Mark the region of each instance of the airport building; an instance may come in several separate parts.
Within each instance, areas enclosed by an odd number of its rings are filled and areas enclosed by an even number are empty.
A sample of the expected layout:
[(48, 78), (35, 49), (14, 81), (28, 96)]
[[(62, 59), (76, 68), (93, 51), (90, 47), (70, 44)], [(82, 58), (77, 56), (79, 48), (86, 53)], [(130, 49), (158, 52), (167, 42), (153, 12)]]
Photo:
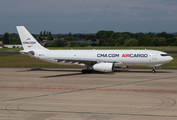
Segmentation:
[(4, 47), (9, 48), (22, 48), (22, 45), (20, 44), (4, 44)]

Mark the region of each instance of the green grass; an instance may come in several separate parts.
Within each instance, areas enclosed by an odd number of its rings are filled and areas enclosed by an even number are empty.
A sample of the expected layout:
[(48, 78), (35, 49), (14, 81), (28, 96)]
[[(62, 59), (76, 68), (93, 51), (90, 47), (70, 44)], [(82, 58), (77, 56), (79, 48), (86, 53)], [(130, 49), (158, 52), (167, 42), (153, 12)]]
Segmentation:
[(81, 66), (71, 65), (62, 65), (50, 63), (43, 61), (40, 60), (35, 58), (32, 58), (26, 55), (0, 55), (0, 67), (79, 67)]
[(0, 52), (15, 52), (13, 51), (17, 52), (23, 49), (24, 48), (0, 48)]
[[(165, 46), (160, 47), (156, 47), (152, 46), (154, 47), (151, 47), (147, 46), (149, 47), (144, 46), (132, 47), (104, 47), (106, 46), (100, 47), (93, 47), (89, 46), (87, 47), (50, 47), (47, 49), (54, 49), (58, 50), (59, 49), (63, 50), (72, 49), (76, 50), (79, 49), (79, 50), (82, 49), (149, 49), (153, 50), (166, 51), (177, 51), (177, 46), (167, 46), (163, 47)], [(2, 48), (1, 47), (0, 52), (6, 52), (10, 51), (8, 52), (15, 51), (19, 51), (23, 49), (21, 48)]]
[[(54, 64), (42, 61), (34, 58), (30, 58), (29, 56), (23, 55), (0, 55), (0, 67), (79, 67), (81, 66), (69, 65), (71, 66), (66, 65), (62, 65)], [(63, 50), (70, 49), (78, 50), (83, 49), (145, 49), (145, 48), (147, 49), (163, 51), (177, 51), (177, 46), (157, 47), (143, 47), (145, 46), (139, 47), (93, 47), (89, 46), (91, 47), (52, 47), (47, 49), (59, 49)], [(171, 56), (175, 59), (169, 63), (163, 65), (156, 68), (172, 68), (177, 69), (177, 55), (175, 54), (171, 54)], [(0, 52), (4, 52), (19, 51), (23, 49), (21, 48), (2, 48), (1, 50), (0, 48)], [(148, 68), (146, 67), (138, 67), (132, 66), (129, 68)]]
[(165, 46), (161, 47), (156, 47), (152, 46), (154, 47), (151, 47), (147, 46), (149, 47), (144, 46), (132, 47), (107, 47), (103, 46), (99, 47), (94, 47), (88, 46), (90, 47), (50, 47), (47, 49), (54, 49), (59, 50), (57, 49), (65, 50), (69, 49), (67, 50), (72, 49), (76, 50), (79, 49), (147, 49), (152, 50), (167, 51), (177, 51), (177, 46), (167, 46), (163, 47)]
[[(0, 55), (0, 67), (43, 67), (41, 68), (46, 67), (82, 67), (80, 66), (71, 65), (67, 66), (69, 65), (64, 65), (54, 64), (39, 60), (39, 59), (32, 58), (28, 56), (24, 55)], [(172, 55), (169, 55), (173, 57), (173, 61), (170, 62), (161, 66), (157, 67), (158, 68), (163, 69), (161, 68), (173, 69), (177, 69), (177, 54), (170, 54)], [(132, 66), (129, 68), (150, 68), (148, 67), (138, 67)]]

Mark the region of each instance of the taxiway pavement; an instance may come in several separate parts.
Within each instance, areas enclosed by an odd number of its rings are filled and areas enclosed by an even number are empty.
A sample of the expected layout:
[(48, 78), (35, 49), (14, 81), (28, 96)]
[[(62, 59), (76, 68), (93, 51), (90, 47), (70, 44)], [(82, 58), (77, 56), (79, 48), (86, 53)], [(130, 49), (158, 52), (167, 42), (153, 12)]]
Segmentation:
[(177, 120), (177, 70), (161, 69), (157, 69), (155, 74), (151, 73), (151, 69), (118, 69), (112, 73), (102, 73), (96, 72), (92, 74), (82, 74), (80, 68), (44, 68), (40, 69), (22, 68), (0, 68), (0, 119), (5, 120), (5, 119), (14, 120), (33, 120), (35, 119), (58, 120), (116, 120), (121, 119), (130, 120), (134, 119), (139, 120), (153, 120), (151, 119), (160, 120)]

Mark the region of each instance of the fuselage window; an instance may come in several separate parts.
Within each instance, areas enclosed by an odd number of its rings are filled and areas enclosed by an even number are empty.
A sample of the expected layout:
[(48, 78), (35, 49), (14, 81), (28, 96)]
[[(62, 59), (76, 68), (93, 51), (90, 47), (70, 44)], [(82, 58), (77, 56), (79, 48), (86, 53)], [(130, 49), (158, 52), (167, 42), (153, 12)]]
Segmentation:
[(170, 56), (167, 54), (161, 54), (161, 56)]

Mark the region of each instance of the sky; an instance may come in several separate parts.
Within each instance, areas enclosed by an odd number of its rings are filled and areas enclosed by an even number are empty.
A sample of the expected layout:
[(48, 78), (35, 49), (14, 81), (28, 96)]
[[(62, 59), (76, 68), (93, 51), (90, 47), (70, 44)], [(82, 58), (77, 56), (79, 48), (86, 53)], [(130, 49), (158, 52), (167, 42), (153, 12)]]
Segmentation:
[(177, 32), (177, 0), (0, 0), (0, 34), (4, 34), (5, 32), (12, 33), (17, 33), (16, 26), (25, 26), (30, 32), (34, 34), (38, 34), (43, 30), (50, 31), (54, 34), (65, 33), (95, 33), (101, 30), (112, 30), (115, 32), (131, 32), (135, 33), (140, 32), (169, 32)]

